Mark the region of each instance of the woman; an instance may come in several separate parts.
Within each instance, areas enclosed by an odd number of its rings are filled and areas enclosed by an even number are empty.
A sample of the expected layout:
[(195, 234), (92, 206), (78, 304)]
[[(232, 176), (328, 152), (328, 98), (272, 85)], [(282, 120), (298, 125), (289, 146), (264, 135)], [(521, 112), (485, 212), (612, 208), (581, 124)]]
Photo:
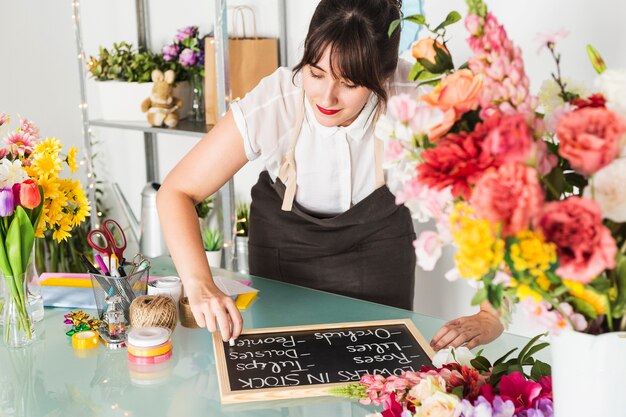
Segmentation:
[[(249, 264), (251, 274), (408, 309), (413, 305), (415, 258), (412, 242), (415, 238), (410, 213), (406, 207), (397, 205), (385, 183), (382, 168), (382, 142), (374, 137), (375, 122), (389, 95), (405, 91), (415, 94), (414, 86), (406, 82), (406, 68), (398, 66), (399, 31), (387, 37), (389, 24), (400, 17), (400, 0), (321, 0), (310, 23), (302, 60), (293, 70), (282, 68), (266, 78), (239, 102), (233, 103), (229, 112), (175, 168), (167, 177), (158, 194), (158, 206), (170, 252), (186, 288), (193, 314), (199, 325), (213, 331), (219, 328), (225, 341), (241, 333), (242, 319), (231, 298), (220, 292), (213, 282), (202, 248), (194, 204), (216, 191), (249, 160), (262, 157), (265, 167), (252, 191), (249, 232)], [(499, 321), (485, 306), (478, 314), (449, 322), (432, 339), (433, 348), (465, 344), (470, 347), (491, 341), (503, 331)]]

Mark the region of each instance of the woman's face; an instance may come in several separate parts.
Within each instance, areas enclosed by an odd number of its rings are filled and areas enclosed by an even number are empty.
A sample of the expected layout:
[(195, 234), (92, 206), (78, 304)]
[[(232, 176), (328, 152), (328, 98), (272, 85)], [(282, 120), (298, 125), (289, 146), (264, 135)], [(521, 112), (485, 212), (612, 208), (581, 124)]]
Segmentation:
[(342, 126), (348, 126), (356, 119), (366, 103), (371, 92), (367, 87), (357, 86), (346, 80), (334, 78), (330, 67), (330, 47), (329, 45), (318, 63), (305, 66), (303, 70), (303, 84), (306, 95), (318, 122), (325, 127)]

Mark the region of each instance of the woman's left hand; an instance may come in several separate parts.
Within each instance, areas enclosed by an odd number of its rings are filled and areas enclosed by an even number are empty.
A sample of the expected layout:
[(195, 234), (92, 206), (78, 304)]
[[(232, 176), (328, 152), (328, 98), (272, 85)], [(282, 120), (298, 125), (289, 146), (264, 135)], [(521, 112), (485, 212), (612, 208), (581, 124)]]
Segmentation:
[(477, 346), (489, 343), (497, 338), (502, 333), (504, 329), (498, 317), (490, 311), (482, 310), (474, 315), (462, 317), (448, 322), (436, 333), (430, 343), (434, 350), (438, 350), (449, 347), (457, 347), (465, 345), (469, 350)]

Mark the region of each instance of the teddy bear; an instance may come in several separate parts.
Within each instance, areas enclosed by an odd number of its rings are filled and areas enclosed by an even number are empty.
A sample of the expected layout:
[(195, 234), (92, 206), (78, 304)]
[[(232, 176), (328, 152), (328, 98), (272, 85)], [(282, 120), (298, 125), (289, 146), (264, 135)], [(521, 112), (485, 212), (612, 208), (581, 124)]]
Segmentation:
[(175, 79), (175, 74), (173, 70), (168, 70), (164, 73), (159, 70), (153, 70), (151, 76), (153, 83), (152, 94), (142, 102), (141, 107), (142, 112), (147, 112), (147, 120), (150, 125), (158, 127), (165, 125), (170, 128), (174, 127), (178, 124), (179, 118), (178, 111), (182, 106), (184, 102), (180, 99), (172, 96), (173, 89), (172, 85)]

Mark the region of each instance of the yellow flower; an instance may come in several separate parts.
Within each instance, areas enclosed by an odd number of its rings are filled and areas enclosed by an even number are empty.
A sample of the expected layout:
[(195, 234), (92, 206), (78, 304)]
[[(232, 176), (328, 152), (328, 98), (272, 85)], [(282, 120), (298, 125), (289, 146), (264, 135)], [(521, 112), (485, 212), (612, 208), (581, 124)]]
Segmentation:
[(606, 314), (607, 302), (606, 297), (592, 290), (586, 288), (582, 283), (575, 281), (567, 280), (563, 280), (563, 284), (569, 289), (571, 295), (588, 303), (593, 307), (597, 314)]
[(542, 290), (550, 287), (545, 274), (556, 262), (556, 249), (554, 244), (549, 242), (545, 242), (543, 235), (540, 231), (535, 231), (525, 230), (517, 233), (515, 237), (518, 241), (512, 244), (510, 248), (510, 256), (515, 270), (520, 273), (525, 273), (537, 279), (542, 279)]
[(72, 228), (69, 222), (65, 221), (65, 217), (56, 227), (53, 233), (53, 238), (58, 242), (65, 240), (72, 235), (70, 234)]
[(78, 168), (76, 161), (76, 157), (79, 150), (75, 147), (71, 147), (68, 152), (66, 159), (66, 162), (72, 174), (75, 173)]
[(48, 154), (47, 155), (58, 157), (60, 152), (62, 148), (60, 141), (56, 138), (48, 138), (37, 144), (36, 144), (33, 152), (36, 159), (40, 155)]
[(478, 280), (492, 270), (498, 267), (502, 262), (504, 254), (504, 241), (496, 236), (491, 224), (488, 220), (474, 218), (473, 210), (465, 203), (457, 203), (450, 217), (452, 235), (458, 249), (455, 259), (461, 277)]
[(50, 177), (56, 177), (61, 170), (62, 169), (61, 162), (56, 156), (45, 153), (36, 156), (31, 167), (36, 174), (37, 178)]

